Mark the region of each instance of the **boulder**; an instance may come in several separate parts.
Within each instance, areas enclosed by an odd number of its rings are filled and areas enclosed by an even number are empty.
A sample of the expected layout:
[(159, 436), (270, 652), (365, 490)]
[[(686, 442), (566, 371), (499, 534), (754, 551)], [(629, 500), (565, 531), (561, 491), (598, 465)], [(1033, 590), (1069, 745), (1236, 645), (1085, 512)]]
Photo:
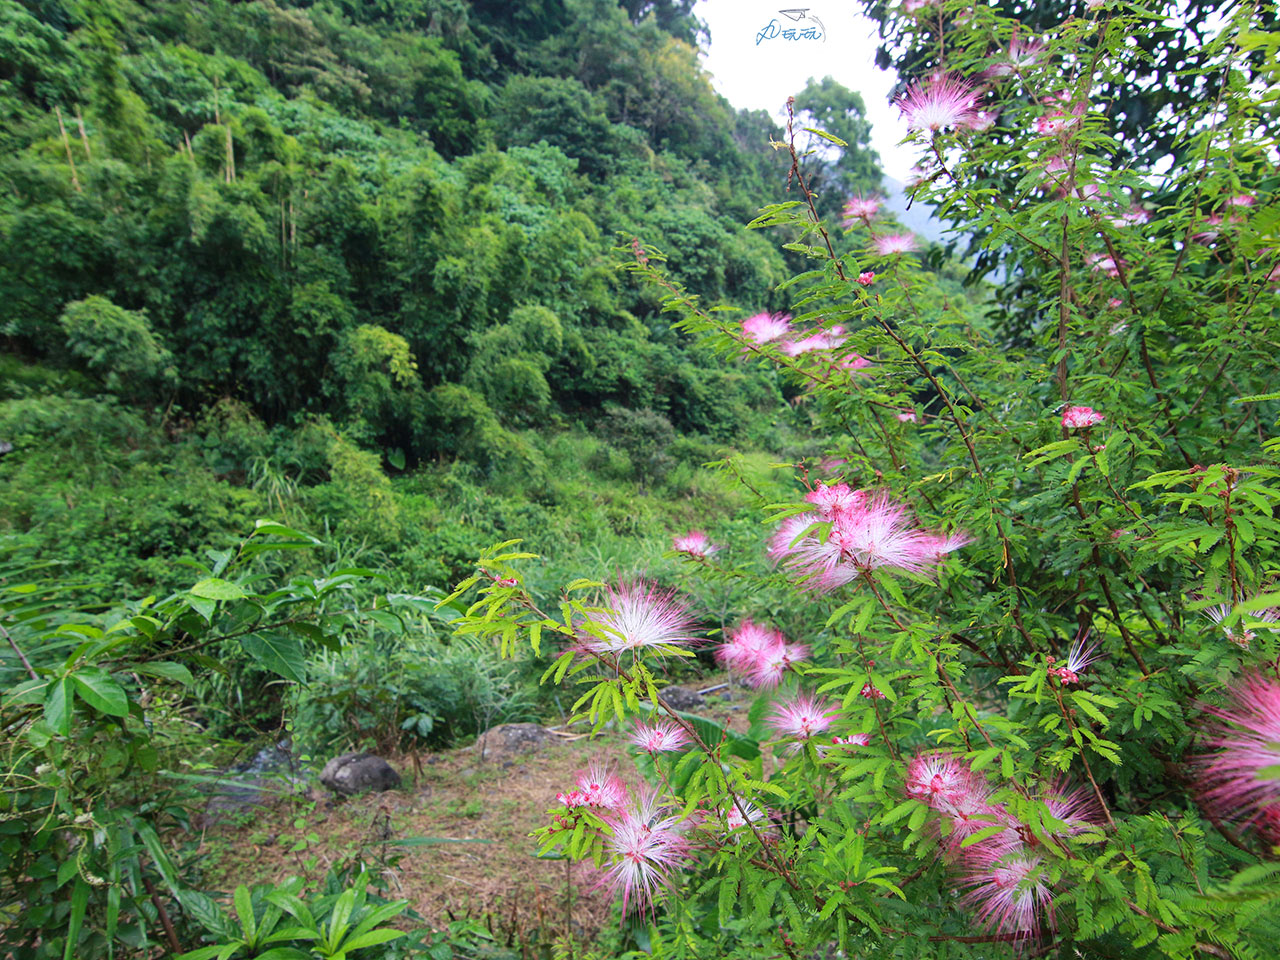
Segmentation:
[(341, 755), (329, 761), (320, 773), (320, 783), (338, 794), (351, 795), (371, 790), (380, 792), (396, 788), (401, 784), (401, 777), (384, 759), (372, 754), (361, 752), (354, 752)]
[(676, 685), (667, 687), (660, 691), (661, 698), (674, 709), (681, 712), (691, 712), (706, 705), (702, 695), (696, 691), (688, 688)]
[(505, 759), (513, 756), (522, 755), (540, 750), (553, 735), (546, 729), (536, 723), (519, 723), (501, 724), (492, 728), (479, 736), (474, 748), (487, 760)]

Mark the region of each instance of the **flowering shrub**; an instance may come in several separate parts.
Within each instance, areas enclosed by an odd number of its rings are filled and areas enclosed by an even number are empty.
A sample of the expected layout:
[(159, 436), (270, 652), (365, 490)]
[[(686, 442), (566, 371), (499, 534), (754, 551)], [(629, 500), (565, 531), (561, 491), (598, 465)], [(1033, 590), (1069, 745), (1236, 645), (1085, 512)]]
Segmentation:
[(936, 72), (911, 85), (899, 102), (923, 155), (914, 195), (964, 226), (1003, 282), (962, 298), (941, 287), (915, 236), (884, 220), (874, 200), (850, 198), (842, 225), (823, 223), (794, 145), (790, 200), (766, 207), (753, 226), (780, 229), (814, 268), (786, 282), (792, 313), (732, 320), (668, 278), (660, 251), (634, 243), (630, 271), (665, 292), (679, 328), (725, 356), (771, 365), (807, 396), (830, 441), (824, 458), (795, 464), (796, 502), (759, 505), (774, 524), (759, 546), (776, 564), (761, 578), (741, 558), (705, 549), (715, 530), (675, 544), (693, 576), (789, 584), (810, 631), (788, 639), (748, 607), (728, 619), (716, 659), (760, 693), (747, 736), (675, 711), (662, 695), (664, 657), (689, 656), (701, 637), (689, 600), (646, 583), (571, 582), (553, 608), (526, 590), (511, 542), (489, 551), (455, 595), (481, 590), (460, 628), (553, 655), (545, 680), (586, 684), (574, 710), (597, 726), (640, 716), (633, 740), (647, 770), (608, 806), (562, 798), (544, 845), (604, 863), (626, 909), (655, 917), (654, 953), (810, 956), (833, 947), (855, 956), (1270, 957), (1280, 939), (1280, 555), (1276, 366), (1280, 216), (1276, 145), (1251, 119), (1277, 103), (1274, 68), (1280, 37), (1256, 8), (1242, 4), (1202, 51), (1216, 92), (1151, 120), (1176, 151), (1158, 170), (1126, 165), (1100, 90), (1120, 90), (1141, 52), (1128, 39), (1158, 26), (1143, 9), (1105, 1), (1035, 37), (990, 7), (918, 2), (896, 23), (914, 45), (937, 44)]

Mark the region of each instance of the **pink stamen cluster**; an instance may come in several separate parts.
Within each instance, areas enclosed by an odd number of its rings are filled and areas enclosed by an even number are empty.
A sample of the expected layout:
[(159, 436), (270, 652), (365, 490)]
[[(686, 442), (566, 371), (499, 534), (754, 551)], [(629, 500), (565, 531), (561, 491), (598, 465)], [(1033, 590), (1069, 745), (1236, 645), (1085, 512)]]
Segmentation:
[[(994, 792), (989, 782), (957, 757), (943, 750), (918, 753), (908, 766), (905, 785), (907, 795), (928, 805), (950, 828), (942, 849), (948, 857), (958, 862), (958, 884), (968, 889), (961, 902), (974, 910), (984, 925), (1012, 938), (1030, 937), (1054, 925), (1052, 893), (1045, 878), (1045, 859), (1035, 834), (1015, 819), (1003, 805), (993, 799)], [(1060, 783), (1051, 785), (1041, 797), (1061, 836), (1072, 836), (1096, 828), (1102, 812), (1085, 789), (1069, 790)], [(964, 848), (964, 839), (995, 825), (1002, 829)]]
[(795, 741), (798, 745), (810, 740), (825, 732), (838, 714), (838, 710), (828, 701), (800, 693), (793, 698), (775, 703), (765, 720), (778, 736)]
[(729, 802), (720, 812), (729, 833), (745, 827), (749, 823), (756, 823), (765, 817), (764, 811), (758, 807), (746, 801), (740, 801), (736, 804)]
[(606, 883), (611, 892), (622, 892), (624, 914), (633, 899), (640, 909), (652, 905), (661, 889), (671, 886), (673, 872), (684, 866), (691, 858), (690, 847), (686, 834), (689, 823), (670, 813), (667, 808), (657, 802), (656, 793), (643, 789), (628, 806), (605, 819), (611, 831), (604, 845), (612, 862), (607, 871)]
[(807, 658), (810, 650), (806, 645), (788, 643), (780, 631), (746, 620), (730, 634), (729, 638), (716, 652), (717, 661), (729, 669), (742, 674), (747, 683), (757, 689), (776, 687), (794, 664)]
[(1088, 428), (1104, 422), (1105, 417), (1098, 413), (1088, 406), (1068, 406), (1063, 413), (1061, 422), (1063, 427), (1070, 429)]
[(743, 336), (759, 345), (787, 338), (791, 332), (791, 317), (786, 314), (774, 314), (763, 312), (742, 321)]
[(692, 742), (686, 730), (673, 720), (662, 719), (649, 723), (637, 722), (628, 741), (645, 751), (651, 753), (679, 751)]
[(584, 771), (579, 772), (576, 778), (576, 788), (567, 792), (557, 794), (556, 799), (570, 810), (585, 807), (604, 811), (618, 810), (628, 802), (626, 783), (606, 766), (598, 762), (594, 762)]
[(832, 737), (831, 743), (836, 746), (868, 746), (871, 741), (871, 735), (868, 733), (856, 733), (844, 737), (836, 736)]
[(630, 582), (623, 581), (606, 589), (608, 610), (592, 621), (599, 633), (582, 633), (578, 639), (583, 650), (600, 655), (615, 655), (644, 648), (657, 649), (687, 645), (696, 641), (689, 633), (695, 623), (685, 603), (678, 598), (674, 590), (664, 590), (642, 579)]
[[(832, 487), (820, 487), (808, 496), (819, 509), (786, 519), (771, 539), (769, 553), (796, 574), (806, 588), (827, 593), (870, 572), (883, 569), (927, 574), (944, 555), (970, 542), (964, 533), (941, 535), (917, 528), (906, 506), (895, 502), (885, 493), (870, 494), (839, 484)], [(825, 536), (820, 536), (820, 526), (826, 525)]]
[(869, 287), (875, 280), (875, 273), (871, 271), (867, 271), (860, 273), (856, 279), (856, 282), (865, 287)]
[(1089, 632), (1085, 631), (1075, 641), (1069, 651), (1067, 661), (1056, 666), (1056, 659), (1051, 656), (1047, 659), (1051, 665), (1047, 671), (1049, 675), (1057, 678), (1062, 686), (1079, 683), (1079, 676), (1088, 666), (1099, 658), (1098, 644), (1085, 646), (1088, 640)]
[(1118, 261), (1109, 255), (1097, 254), (1087, 254), (1085, 260), (1095, 272), (1100, 272), (1111, 278), (1118, 278), (1122, 268), (1127, 268), (1128, 264), (1122, 260)]
[(1111, 218), (1112, 224), (1118, 227), (1137, 225), (1149, 222), (1152, 216), (1149, 211), (1135, 203), (1127, 210)]
[(985, 78), (1002, 78), (1026, 71), (1038, 62), (1045, 48), (1045, 43), (1034, 38), (1020, 38), (1015, 34), (1011, 39), (1007, 54), (1003, 60), (993, 65), (983, 72)]
[(893, 233), (874, 235), (872, 241), (878, 255), (887, 257), (893, 255), (914, 252), (919, 249), (917, 240), (914, 234), (909, 232)]
[(968, 126), (974, 118), (976, 99), (974, 87), (966, 81), (955, 76), (946, 74), (936, 77), (927, 83), (913, 82), (908, 88), (905, 94), (895, 102), (911, 131), (927, 130), (937, 132), (949, 128)]
[(1218, 751), (1202, 760), (1203, 804), (1222, 817), (1237, 821), (1270, 837), (1274, 828), (1280, 824), (1280, 779), (1275, 768), (1280, 767), (1280, 682), (1273, 677), (1256, 674), (1246, 677), (1227, 691), (1227, 704), (1206, 710), (1214, 719), (1209, 744)]
[(673, 538), (673, 549), (696, 558), (705, 558), (717, 552), (721, 549), (720, 545), (711, 542), (705, 532), (701, 530), (690, 530), (686, 533)]
[(860, 222), (868, 224), (870, 220), (876, 216), (879, 211), (882, 201), (874, 197), (864, 197), (859, 195), (851, 198), (846, 202), (843, 210), (845, 217), (844, 223), (845, 227), (851, 227)]
[(843, 326), (836, 325), (829, 330), (816, 329), (808, 332), (803, 336), (781, 343), (781, 349), (786, 355), (793, 358), (813, 351), (834, 349), (845, 341)]
[(1042, 136), (1052, 136), (1063, 135), (1079, 124), (1080, 119), (1087, 113), (1088, 103), (1084, 101), (1076, 101), (1069, 95), (1064, 92), (1044, 99), (1043, 103), (1053, 108), (1051, 112), (1035, 120), (1032, 125), (1036, 133)]
[[(1256, 635), (1252, 630), (1243, 627), (1237, 628), (1222, 627), (1225, 639), (1244, 650), (1248, 650)], [(1217, 604), (1203, 611), (1204, 615), (1220, 627), (1234, 609), (1231, 604)], [(1274, 632), (1280, 631), (1280, 608), (1268, 608), (1253, 615), (1253, 619), (1275, 625), (1268, 628)]]

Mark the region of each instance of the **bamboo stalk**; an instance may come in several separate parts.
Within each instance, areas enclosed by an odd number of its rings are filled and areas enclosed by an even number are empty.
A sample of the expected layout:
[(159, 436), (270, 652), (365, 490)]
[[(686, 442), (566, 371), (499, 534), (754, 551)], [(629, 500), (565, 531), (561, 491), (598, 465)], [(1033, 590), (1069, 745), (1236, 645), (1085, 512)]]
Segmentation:
[(77, 192), (81, 192), (81, 188), (78, 178), (69, 140), (61, 112), (59, 107), (55, 104), (55, 110), (62, 139), (70, 168), (72, 185)]
[(86, 161), (92, 162), (90, 144), (82, 114), (78, 103), (75, 108), (77, 123), (80, 136), (86, 156)]

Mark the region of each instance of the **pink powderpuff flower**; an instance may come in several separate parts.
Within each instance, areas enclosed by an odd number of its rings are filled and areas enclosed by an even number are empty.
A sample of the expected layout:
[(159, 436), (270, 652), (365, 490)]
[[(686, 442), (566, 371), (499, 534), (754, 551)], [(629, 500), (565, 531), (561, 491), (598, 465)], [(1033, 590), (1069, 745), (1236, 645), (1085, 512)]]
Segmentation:
[(1011, 40), (1007, 54), (1003, 60), (993, 65), (983, 72), (984, 76), (990, 78), (1001, 78), (1024, 72), (1034, 66), (1039, 60), (1045, 48), (1045, 43), (1034, 38), (1019, 38), (1015, 32)]
[(810, 512), (791, 516), (783, 520), (779, 528), (769, 539), (766, 552), (769, 557), (776, 561), (790, 556), (799, 548), (810, 540), (816, 540), (814, 533), (808, 529), (826, 518), (817, 513)]
[(816, 350), (827, 350), (838, 346), (844, 342), (843, 327), (837, 325), (828, 330), (817, 329), (801, 339), (783, 343), (781, 348), (786, 355), (794, 357)]
[[(1196, 233), (1192, 235), (1192, 240), (1203, 245), (1211, 245), (1220, 237), (1221, 231), (1217, 229), (1208, 229)], [(1224, 218), (1218, 214), (1210, 214), (1205, 219), (1205, 225), (1211, 228), (1216, 228), (1221, 226), (1224, 222)]]
[(1088, 406), (1068, 406), (1063, 413), (1061, 422), (1063, 427), (1070, 429), (1085, 428), (1092, 427), (1105, 421), (1105, 417), (1098, 413)]
[(899, 422), (910, 423), (914, 423), (918, 422), (918, 417), (916, 412), (914, 409), (908, 408), (908, 409), (901, 411), (896, 414), (896, 418)]
[(1053, 928), (1052, 894), (1045, 882), (1043, 858), (1007, 832), (984, 842), (977, 843), (965, 850), (962, 885), (970, 888), (962, 900), (963, 905), (976, 909), (979, 920), (988, 928), (1013, 937), (1033, 937), (1045, 926)]
[(906, 93), (897, 100), (896, 104), (911, 131), (929, 130), (937, 132), (949, 127), (960, 127), (969, 125), (973, 119), (975, 107), (975, 90), (969, 82), (952, 75), (942, 75), (934, 78), (926, 84), (915, 82), (908, 86)]
[(819, 463), (819, 469), (827, 474), (835, 473), (839, 467), (847, 465), (847, 459), (835, 457), (828, 457), (822, 459)]
[(803, 742), (825, 732), (838, 714), (838, 710), (825, 699), (815, 699), (809, 695), (799, 694), (792, 700), (775, 703), (766, 721), (779, 737)]
[(765, 813), (761, 808), (745, 800), (738, 799), (737, 803), (730, 802), (720, 809), (720, 813), (728, 832), (732, 833), (747, 826), (748, 823), (754, 823), (764, 819)]
[(936, 562), (941, 562), (946, 555), (973, 542), (973, 538), (966, 532), (961, 530), (956, 530), (946, 534), (928, 534), (922, 547), (922, 551), (928, 555)]
[(1249, 207), (1255, 204), (1255, 196), (1247, 194), (1242, 194), (1229, 197), (1225, 201), (1225, 205), (1230, 206)]
[(637, 721), (628, 741), (643, 750), (650, 753), (679, 751), (692, 742), (687, 731), (674, 721), (665, 719), (647, 723)]
[(865, 287), (869, 287), (874, 281), (875, 277), (875, 273), (871, 271), (867, 271), (860, 273), (856, 280), (856, 282)]
[(815, 505), (818, 515), (824, 520), (833, 520), (837, 514), (858, 510), (866, 504), (867, 496), (864, 491), (850, 488), (845, 482), (832, 485), (819, 483), (817, 487), (805, 496), (806, 501)]
[(856, 195), (847, 201), (843, 210), (845, 216), (844, 225), (851, 228), (858, 223), (867, 223), (878, 214), (882, 201), (878, 198)]
[(1115, 309), (1123, 306), (1124, 302), (1123, 299), (1116, 297), (1111, 297), (1108, 301), (1107, 305), (1109, 309)]
[(848, 746), (852, 747), (869, 746), (871, 742), (871, 733), (855, 733), (844, 737), (834, 736), (831, 741), (833, 746)]
[(674, 871), (684, 866), (690, 858), (686, 827), (676, 816), (667, 815), (651, 792), (637, 798), (629, 808), (607, 820), (612, 834), (606, 839), (605, 849), (611, 861), (604, 881), (612, 893), (622, 891), (624, 915), (633, 899), (642, 911), (653, 904), (661, 890), (672, 885)]
[[(1252, 630), (1242, 626), (1235, 628), (1223, 627), (1223, 634), (1228, 641), (1247, 651), (1256, 635)], [(1280, 609), (1269, 608), (1245, 618), (1277, 625), (1268, 627), (1273, 633), (1280, 629)], [(1220, 626), (1233, 610), (1231, 604), (1219, 604), (1202, 611), (1205, 616), (1216, 624)]]
[(1109, 255), (1095, 254), (1086, 254), (1085, 259), (1095, 272), (1101, 272), (1109, 277), (1116, 278), (1120, 276), (1121, 267), (1128, 267), (1123, 260), (1119, 262)]
[[(965, 781), (963, 789), (957, 790), (951, 799), (938, 799), (936, 806), (948, 825), (949, 831), (944, 841), (949, 854), (954, 856), (962, 851), (962, 844), (965, 839), (980, 831), (1001, 823), (1011, 830), (1010, 817), (1002, 807), (990, 801), (991, 789), (988, 782), (971, 772)], [(997, 832), (992, 839), (997, 839), (1004, 836), (1004, 832)]]
[(673, 549), (697, 558), (705, 558), (719, 551), (722, 547), (711, 542), (704, 531), (698, 530), (691, 530), (683, 535), (673, 538)]
[(607, 588), (607, 611), (592, 621), (600, 630), (601, 636), (584, 634), (580, 639), (583, 649), (596, 654), (618, 654), (628, 651), (686, 645), (696, 641), (689, 633), (695, 622), (684, 602), (678, 599), (675, 591), (662, 589), (642, 579), (631, 582), (623, 582)]
[(870, 682), (864, 684), (860, 691), (860, 695), (865, 698), (873, 700), (880, 699), (886, 699), (886, 695)]
[(1056, 820), (1065, 824), (1065, 830), (1060, 831), (1066, 835), (1072, 836), (1100, 828), (1104, 818), (1103, 812), (1092, 790), (1086, 787), (1069, 788), (1063, 779), (1049, 785), (1045, 793), (1039, 798), (1046, 806), (1050, 815)]
[(763, 344), (783, 339), (791, 333), (791, 317), (786, 314), (773, 314), (762, 312), (742, 321), (742, 329), (745, 337), (757, 344)]
[(992, 128), (995, 124), (998, 118), (998, 114), (993, 111), (981, 110), (975, 110), (973, 114), (966, 124), (967, 128), (975, 132), (984, 132)]
[(832, 371), (843, 370), (853, 375), (860, 376), (868, 375), (875, 366), (874, 362), (856, 353), (835, 360), (831, 366)]
[(608, 811), (620, 809), (629, 801), (625, 782), (600, 761), (593, 761), (585, 771), (580, 771), (576, 777), (577, 789), (565, 794), (557, 794), (557, 799), (566, 806), (571, 808), (580, 807), (590, 807)]
[(952, 754), (945, 751), (918, 752), (908, 765), (905, 780), (905, 791), (909, 797), (922, 801), (932, 808), (945, 813), (953, 809), (956, 804), (964, 802), (965, 794), (975, 789), (975, 779), (967, 766)]
[[(1079, 682), (1079, 674), (1102, 655), (1097, 652), (1100, 644), (1087, 645), (1090, 631), (1086, 630), (1077, 637), (1069, 651), (1067, 661), (1059, 666), (1051, 666), (1048, 671), (1049, 675), (1057, 677), (1060, 683), (1065, 686)], [(1056, 662), (1051, 656), (1049, 662)]]
[(1280, 779), (1274, 768), (1280, 765), (1280, 681), (1260, 674), (1245, 677), (1227, 692), (1227, 705), (1205, 709), (1214, 717), (1209, 744), (1218, 751), (1202, 760), (1203, 803), (1223, 815), (1255, 827), (1280, 808)]
[(728, 669), (747, 674), (752, 669), (761, 653), (779, 646), (785, 646), (785, 639), (780, 631), (746, 619), (736, 629), (730, 632), (728, 640), (715, 651), (716, 660)]
[(907, 13), (916, 13), (938, 5), (942, 0), (905, 0), (902, 4), (902, 9)]
[(777, 686), (793, 665), (808, 658), (810, 651), (808, 645), (779, 642), (758, 651), (746, 671), (746, 680), (754, 689), (769, 689)]
[(1143, 224), (1150, 221), (1151, 215), (1149, 211), (1135, 203), (1127, 210), (1111, 218), (1111, 223), (1115, 226), (1120, 227)]
[(803, 536), (785, 549), (781, 549), (781, 541), (787, 532), (803, 530), (805, 526), (794, 524), (775, 535), (773, 544), (776, 555), (784, 557), (784, 563), (802, 578), (804, 587), (821, 592), (829, 592), (856, 579), (864, 573), (885, 568), (924, 574), (932, 562), (930, 535), (914, 527), (905, 506), (894, 502), (885, 494), (876, 494), (859, 507), (836, 512), (832, 517), (830, 529), (824, 541), (812, 534)]
[(914, 252), (919, 249), (917, 240), (914, 234), (909, 232), (885, 234), (873, 236), (872, 241), (878, 255), (886, 257), (893, 255)]

